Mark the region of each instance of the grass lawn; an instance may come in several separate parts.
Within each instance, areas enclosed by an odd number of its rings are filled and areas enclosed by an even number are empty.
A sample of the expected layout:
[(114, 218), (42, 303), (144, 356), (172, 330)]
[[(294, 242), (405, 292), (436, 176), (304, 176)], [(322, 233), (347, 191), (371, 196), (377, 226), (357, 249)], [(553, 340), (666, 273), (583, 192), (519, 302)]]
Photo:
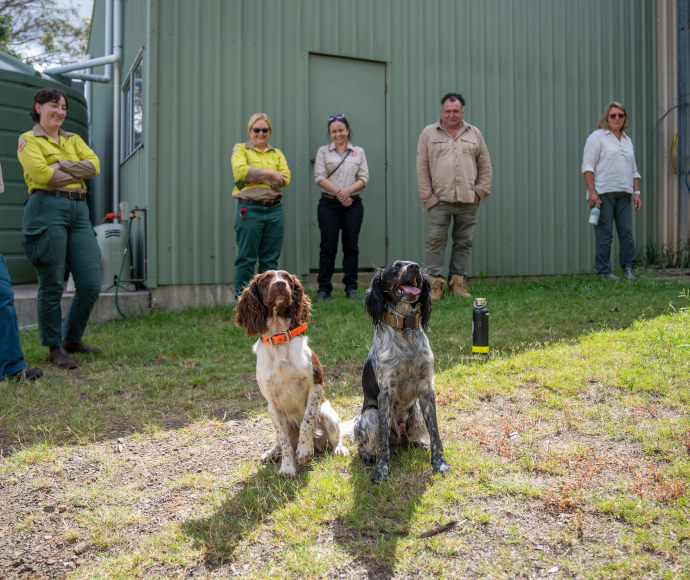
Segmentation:
[[(198, 309), (175, 313), (155, 312), (130, 320), (90, 325), (84, 340), (104, 348), (102, 356), (79, 358), (80, 368), (70, 372), (48, 368), (36, 330), (21, 334), (27, 361), (44, 366), (45, 376), (33, 384), (0, 383), (0, 570), (9, 578), (31, 575), (86, 577), (364, 577), (690, 577), (690, 289), (687, 282), (655, 280), (650, 269), (635, 283), (611, 283), (588, 274), (518, 282), (473, 282), (472, 294), (486, 297), (490, 315), (490, 356), (471, 356), (471, 299), (446, 298), (434, 305), (429, 338), (435, 353), (439, 426), (452, 473), (444, 478), (431, 473), (428, 450), (407, 450), (393, 457), (390, 481), (374, 487), (350, 442), (351, 458), (319, 457), (290, 482), (277, 477), (277, 466), (258, 462), (274, 436), (255, 378), (251, 341), (232, 323), (233, 307)], [(328, 396), (342, 419), (352, 419), (361, 405), (360, 376), (373, 333), (361, 303), (335, 298), (314, 305), (308, 335), (325, 368)]]

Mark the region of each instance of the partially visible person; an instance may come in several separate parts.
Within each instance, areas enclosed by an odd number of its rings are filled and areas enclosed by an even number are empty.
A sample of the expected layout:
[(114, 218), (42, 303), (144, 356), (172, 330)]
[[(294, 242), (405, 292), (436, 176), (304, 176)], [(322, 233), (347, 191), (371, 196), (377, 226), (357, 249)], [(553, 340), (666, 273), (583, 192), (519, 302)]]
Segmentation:
[(637, 168), (632, 141), (626, 133), (629, 119), (626, 108), (619, 102), (613, 101), (606, 106), (599, 122), (598, 129), (591, 133), (585, 143), (583, 155), (582, 170), (587, 188), (587, 197), (590, 208), (596, 206), (600, 207), (600, 218), (595, 228), (595, 265), (597, 272), (601, 277), (615, 281), (622, 280), (612, 272), (610, 257), (614, 221), (620, 245), (620, 262), (625, 278), (629, 280), (635, 280), (634, 268), (636, 263), (636, 253), (632, 230), (632, 205), (638, 212), (642, 206), (639, 185), (640, 174)]
[[(79, 135), (62, 130), (68, 107), (67, 96), (60, 89), (50, 87), (41, 89), (35, 94), (31, 117), (36, 123), (33, 128), (20, 136), (18, 143), (18, 158), (23, 168), (29, 196), (25, 204), (23, 224), (23, 244), (29, 260), (36, 269), (38, 281), (38, 320), (41, 344), (50, 348), (49, 361), (60, 368), (73, 369), (78, 365), (69, 353), (99, 354), (100, 349), (86, 344), (82, 339), (91, 312), (98, 299), (101, 281), (100, 266), (100, 252), (89, 216), (89, 210), (86, 202), (87, 190), (85, 180), (98, 175), (100, 168), (99, 159)], [(62, 321), (61, 303), (66, 267), (72, 274), (76, 289), (67, 317)]]
[[(17, 317), (14, 305), (14, 298), (8, 268), (4, 257), (0, 252), (0, 379), (8, 378), (15, 380), (35, 380), (43, 375), (42, 369), (38, 367), (29, 368), (24, 359), (23, 353), (21, 349)], [(0, 164), (0, 194), (4, 192), (4, 184), (2, 176), (2, 169)]]
[(234, 285), (237, 298), (254, 275), (258, 259), (258, 273), (278, 268), (278, 261), (282, 248), (284, 228), (284, 209), (282, 203), (282, 188), (290, 184), (290, 171), (283, 153), (269, 144), (272, 133), (272, 126), (269, 116), (264, 113), (256, 113), (249, 118), (248, 127), (250, 141), (236, 144), (232, 150), (231, 162), (235, 184), (232, 195), (238, 201), (234, 227), (236, 234), (236, 252)]
[(369, 177), (368, 167), (365, 153), (362, 148), (353, 146), (350, 140), (350, 124), (343, 114), (328, 117), (328, 132), (332, 143), (319, 147), (314, 164), (314, 177), (322, 192), (317, 211), (318, 221), (321, 234), (317, 301), (329, 299), (333, 288), (331, 281), (334, 270), (339, 237), (342, 231), (344, 285), (347, 298), (362, 299), (357, 291), (358, 275), (358, 239), (363, 219), (364, 209), (359, 193), (366, 187)]
[(465, 99), (459, 93), (449, 93), (441, 98), (441, 117), (439, 121), (425, 127), (418, 140), (416, 164), (419, 194), (424, 208), (427, 212), (428, 237), (426, 243), (425, 268), (430, 280), (432, 300), (442, 299), (446, 279), (442, 275), (448, 232), (452, 220), (452, 250), (447, 281), (454, 296), (471, 297), (466, 281), (465, 270), (472, 245), (474, 229), (476, 225), (479, 203), (489, 195), (492, 178), (492, 168), (488, 150), (480, 130), (464, 121)]

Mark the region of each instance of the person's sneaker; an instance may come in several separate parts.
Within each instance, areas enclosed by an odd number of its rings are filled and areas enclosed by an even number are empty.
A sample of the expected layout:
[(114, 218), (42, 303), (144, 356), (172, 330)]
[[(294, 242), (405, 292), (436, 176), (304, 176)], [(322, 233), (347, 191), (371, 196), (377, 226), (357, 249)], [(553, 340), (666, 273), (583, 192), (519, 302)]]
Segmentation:
[(637, 279), (631, 267), (625, 267), (623, 271), (625, 279), (630, 280), (635, 280)]
[(319, 290), (315, 298), (315, 302), (323, 301), (329, 299), (330, 295), (325, 291), (321, 290)]
[(611, 272), (607, 273), (600, 273), (599, 276), (605, 279), (612, 281), (621, 281), (622, 279)]
[(8, 376), (9, 379), (17, 381), (32, 381), (37, 379), (43, 375), (43, 370), (39, 367), (32, 368), (26, 368), (22, 369), (16, 373)]
[(356, 289), (349, 289), (347, 290), (346, 291), (346, 297), (349, 299), (361, 300), (362, 298), (360, 294), (359, 295)]

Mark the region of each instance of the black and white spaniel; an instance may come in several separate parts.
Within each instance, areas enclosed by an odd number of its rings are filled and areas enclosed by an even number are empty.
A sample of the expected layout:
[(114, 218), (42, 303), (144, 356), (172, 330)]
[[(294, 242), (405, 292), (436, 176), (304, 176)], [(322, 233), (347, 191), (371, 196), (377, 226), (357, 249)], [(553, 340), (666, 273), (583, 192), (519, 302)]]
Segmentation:
[(348, 449), (341, 444), (340, 423), (338, 416), (324, 396), (323, 370), (317, 355), (310, 350), (305, 332), (310, 318), (311, 302), (298, 278), (285, 271), (270, 270), (254, 276), (240, 296), (235, 308), (235, 323), (250, 336), (262, 335), (252, 348), (257, 357), (256, 376), (261, 393), (267, 401), (269, 413), (276, 431), (276, 443), (261, 458), (264, 462), (270, 459), (276, 462), (282, 457), (279, 474), (291, 478), (296, 477), (297, 465), (303, 465), (310, 461), (315, 452), (324, 452), (329, 445), (335, 455), (349, 455)]
[(364, 400), (361, 412), (354, 420), (353, 437), (363, 463), (368, 466), (377, 465), (370, 479), (375, 484), (388, 478), (391, 448), (409, 444), (426, 445), (422, 438), (429, 432), (432, 471), (444, 474), (450, 469), (445, 459), (437, 424), (434, 387), (434, 357), (425, 333), (432, 310), (429, 281), (417, 263), (398, 260), (385, 268), (377, 270), (366, 294), (365, 307), (375, 326), (374, 339), (362, 375)]

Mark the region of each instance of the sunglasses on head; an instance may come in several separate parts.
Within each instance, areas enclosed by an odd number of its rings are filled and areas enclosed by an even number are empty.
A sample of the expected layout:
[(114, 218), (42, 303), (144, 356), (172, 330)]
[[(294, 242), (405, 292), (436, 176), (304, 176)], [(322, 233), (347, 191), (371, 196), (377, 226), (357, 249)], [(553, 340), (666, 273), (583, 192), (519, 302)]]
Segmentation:
[(343, 114), (338, 114), (330, 116), (328, 118), (329, 123), (331, 121), (343, 119), (346, 116)]
[(270, 129), (268, 128), (252, 128), (253, 133), (257, 134), (260, 133), (269, 133)]
[(622, 114), (611, 113), (609, 116), (609, 118), (616, 119), (621, 119), (625, 118), (625, 114), (620, 113)]

